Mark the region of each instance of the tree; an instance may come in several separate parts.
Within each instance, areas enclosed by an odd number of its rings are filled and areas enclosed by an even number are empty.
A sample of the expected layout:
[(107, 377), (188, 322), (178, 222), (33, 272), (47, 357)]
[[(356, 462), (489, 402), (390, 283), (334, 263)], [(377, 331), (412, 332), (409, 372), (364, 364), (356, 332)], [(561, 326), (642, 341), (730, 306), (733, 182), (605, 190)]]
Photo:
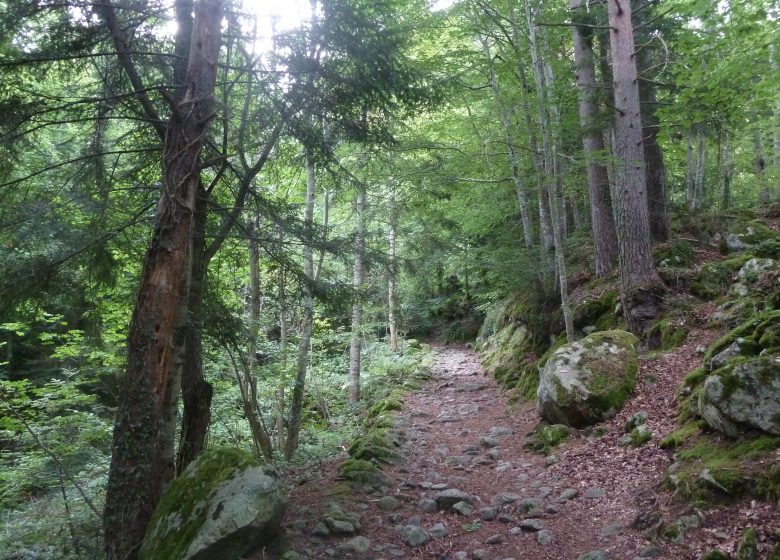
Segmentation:
[(617, 260), (617, 244), (607, 168), (604, 162), (605, 149), (603, 139), (603, 131), (599, 124), (598, 91), (593, 56), (592, 29), (576, 25), (577, 18), (584, 19), (581, 0), (571, 0), (570, 5), (574, 13), (575, 23), (572, 27), (576, 78), (579, 91), (579, 111), (583, 146), (587, 159), (587, 175), (591, 214), (591, 222), (596, 258), (596, 276), (605, 276), (611, 271)]
[(353, 270), (353, 295), (351, 329), (349, 364), (349, 403), (358, 403), (360, 396), (360, 384), (361, 366), (363, 297), (362, 293), (365, 271), (364, 257), (366, 240), (366, 218), (365, 214), (366, 198), (366, 189), (364, 183), (358, 182), (355, 200), (355, 212), (356, 216), (354, 257)]
[[(180, 381), (171, 368), (171, 351), (181, 303), (188, 295), (192, 226), (200, 177), (201, 153), (208, 125), (213, 118), (217, 63), (221, 42), (221, 27), (223, 4), (221, 0), (202, 0), (196, 5), (192, 39), (184, 87), (177, 96), (165, 133), (163, 187), (156, 215), (153, 237), (144, 260), (142, 278), (128, 337), (127, 366), (121, 389), (114, 434), (112, 459), (107, 489), (104, 522), (107, 554), (111, 560), (134, 559), (154, 509), (175, 472), (172, 440), (175, 433), (175, 411)], [(104, 0), (103, 5), (107, 22), (111, 26), (113, 5)]]
[(615, 116), (613, 132), (613, 148), (616, 161), (616, 176), (612, 196), (619, 253), (619, 264), (621, 280), (621, 294), (626, 322), (632, 332), (641, 334), (649, 323), (657, 318), (663, 286), (652, 258), (646, 189), (645, 165), (642, 138), (642, 128), (631, 8), (629, 0), (608, 0), (612, 69), (615, 104)]

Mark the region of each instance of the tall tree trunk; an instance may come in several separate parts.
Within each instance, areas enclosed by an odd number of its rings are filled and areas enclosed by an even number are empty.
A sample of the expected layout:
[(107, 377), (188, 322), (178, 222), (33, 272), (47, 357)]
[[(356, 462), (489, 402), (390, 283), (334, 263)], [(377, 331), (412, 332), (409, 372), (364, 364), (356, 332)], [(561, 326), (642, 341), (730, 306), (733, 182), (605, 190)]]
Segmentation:
[[(669, 223), (665, 168), (662, 150), (657, 140), (660, 130), (660, 121), (656, 114), (657, 99), (655, 83), (646, 76), (638, 80), (642, 126), (642, 138), (646, 172), (648, 207), (648, 214), (652, 239), (656, 242), (665, 242), (669, 236)], [(648, 71), (653, 65), (652, 51), (648, 46), (641, 47), (636, 55), (639, 74)], [(642, 40), (650, 41), (649, 34), (644, 34)], [(636, 21), (636, 26), (641, 25), (645, 21)], [(642, 14), (649, 13), (646, 9)]]
[(359, 402), (360, 394), (361, 360), (362, 340), (362, 290), (364, 271), (365, 232), (365, 215), (366, 193), (365, 187), (360, 184), (356, 196), (356, 215), (357, 221), (356, 230), (354, 264), (353, 271), (353, 290), (352, 319), (349, 364), (349, 402), (353, 404)]
[[(551, 90), (553, 86), (551, 68), (546, 70), (541, 55), (541, 49), (538, 43), (537, 28), (534, 21), (530, 0), (525, 0), (526, 16), (529, 32), (529, 40), (537, 97), (537, 106), (539, 118), (542, 127), (543, 149), (545, 156), (545, 174), (555, 253), (555, 259), (561, 298), (561, 304), (568, 342), (572, 342), (575, 337), (570, 300), (568, 291), (567, 276), (563, 240), (565, 230), (561, 214), (562, 207), (559, 189), (562, 185), (561, 177), (562, 167), (559, 162), (559, 154), (553, 143), (552, 126), (558, 124), (558, 108)], [(546, 104), (550, 104), (553, 120), (548, 114)], [(556, 130), (555, 139), (561, 134)]]
[(696, 158), (694, 148), (694, 133), (693, 128), (690, 128), (686, 135), (686, 142), (687, 146), (686, 151), (686, 198), (687, 204), (690, 209), (694, 209), (695, 188)]
[(722, 150), (723, 154), (722, 159), (722, 172), (723, 182), (722, 205), (722, 209), (729, 209), (731, 202), (731, 183), (733, 176), (733, 161), (730, 143), (730, 134), (725, 131), (723, 138), (723, 145)]
[(768, 204), (770, 199), (770, 194), (765, 178), (765, 170), (766, 164), (763, 139), (762, 132), (757, 123), (753, 133), (754, 153), (754, 169), (759, 185), (759, 201), (764, 205)]
[(629, 0), (608, 0), (612, 63), (615, 103), (615, 115), (613, 147), (616, 161), (616, 173), (614, 191), (612, 196), (619, 253), (621, 284), (621, 293), (627, 325), (632, 332), (639, 334), (658, 316), (663, 288), (652, 258), (646, 189), (645, 166), (642, 139), (642, 128), (630, 4)]
[(279, 348), (282, 380), (277, 387), (276, 395), (277, 403), (276, 419), (277, 443), (279, 449), (284, 449), (285, 443), (285, 411), (286, 405), (285, 384), (283, 380), (287, 373), (288, 331), (286, 284), (286, 272), (284, 267), (280, 265), (278, 273), (279, 324), (280, 328)]
[(702, 130), (700, 128), (697, 135), (697, 146), (696, 163), (694, 185), (694, 194), (692, 203), (692, 207), (695, 211), (701, 209), (703, 204), (704, 188), (705, 147), (705, 136)]
[(397, 297), (396, 288), (398, 273), (398, 267), (396, 259), (397, 247), (397, 232), (398, 212), (396, 198), (396, 188), (394, 184), (391, 188), (389, 229), (388, 233), (389, 255), (390, 261), (388, 275), (388, 323), (390, 348), (392, 352), (398, 352), (397, 317)]
[(313, 321), (314, 303), (313, 295), (314, 267), (313, 249), (314, 237), (313, 219), (315, 199), (316, 181), (315, 169), (313, 160), (308, 153), (306, 159), (307, 185), (304, 223), (306, 239), (304, 245), (304, 304), (301, 333), (298, 349), (296, 365), (296, 374), (293, 389), (289, 425), (284, 454), (287, 460), (291, 459), (297, 449), (302, 422), (303, 402)]
[[(577, 83), (579, 90), (579, 112), (584, 152), (588, 159), (587, 174), (591, 214), (591, 224), (596, 256), (596, 275), (600, 277), (607, 276), (617, 261), (618, 256), (617, 243), (607, 169), (603, 162), (605, 151), (602, 128), (598, 123), (599, 110), (597, 105), (598, 93), (593, 56), (592, 32), (574, 25), (573, 32)], [(571, 0), (571, 10), (582, 10), (582, 0)]]
[(163, 190), (157, 209), (153, 236), (145, 257), (139, 290), (128, 335), (128, 350), (126, 372), (122, 381), (114, 433), (111, 465), (109, 470), (104, 517), (106, 549), (109, 560), (134, 560), (155, 507), (174, 474), (173, 464), (163, 464), (165, 449), (172, 437), (169, 424), (163, 424), (164, 407), (176, 400), (171, 393), (178, 383), (168, 377), (177, 375), (171, 367), (171, 351), (181, 303), (187, 296), (190, 265), (190, 243), (200, 169), (199, 160), (208, 124), (213, 116), (216, 69), (220, 46), (223, 5), (220, 0), (202, 0), (197, 4), (186, 80), (168, 125), (163, 154)]
[(496, 105), (500, 112), (503, 136), (509, 160), (511, 171), (519, 206), (525, 247), (529, 248), (533, 246), (533, 228), (527, 191), (523, 181), (522, 172), (513, 137), (509, 109), (502, 100), (500, 87), (496, 75), (489, 43), (486, 37), (480, 36), (484, 54), (488, 65), (488, 77), (490, 86), (493, 93)]

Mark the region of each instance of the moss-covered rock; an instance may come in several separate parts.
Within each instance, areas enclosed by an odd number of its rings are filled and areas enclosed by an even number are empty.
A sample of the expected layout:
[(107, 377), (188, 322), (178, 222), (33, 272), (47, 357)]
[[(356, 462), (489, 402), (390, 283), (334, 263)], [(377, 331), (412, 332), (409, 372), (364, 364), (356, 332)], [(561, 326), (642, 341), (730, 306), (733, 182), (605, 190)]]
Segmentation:
[[(755, 355), (765, 351), (772, 351), (775, 339), (771, 336), (765, 337), (766, 333), (775, 333), (780, 332), (780, 310), (772, 310), (755, 315), (719, 339), (710, 346), (704, 356), (704, 365), (710, 365), (714, 357), (722, 353), (740, 339), (746, 342), (745, 350), (738, 355), (744, 356)], [(764, 341), (762, 344), (762, 336)]]
[(552, 449), (565, 442), (571, 432), (570, 427), (562, 424), (554, 424), (552, 425), (542, 424), (530, 434), (529, 439), (523, 448), (536, 452), (545, 454), (549, 453)]
[(704, 554), (701, 558), (701, 560), (730, 560), (730, 556), (726, 553), (719, 549), (712, 549)]
[(692, 265), (695, 260), (695, 252), (690, 242), (685, 240), (675, 240), (656, 246), (653, 251), (655, 263), (659, 268), (672, 267), (680, 268)]
[(587, 299), (578, 303), (573, 306), (573, 321), (575, 328), (580, 330), (590, 326), (594, 326), (599, 330), (607, 330), (613, 327), (616, 321), (615, 308), (619, 300), (619, 295), (617, 291), (613, 290), (606, 290), (599, 298)]
[(737, 221), (730, 229), (724, 240), (725, 244), (725, 249), (730, 252), (741, 251), (752, 248), (766, 242), (777, 238), (777, 233), (772, 230), (763, 222), (759, 220), (750, 220), (748, 221)]
[(348, 449), (348, 453), (352, 458), (367, 461), (371, 461), (378, 464), (389, 464), (396, 461), (399, 457), (396, 449), (400, 447), (400, 443), (396, 435), (392, 430), (383, 428), (374, 428), (369, 430), (363, 435), (355, 440)]
[(666, 350), (674, 349), (684, 343), (688, 335), (688, 330), (681, 321), (671, 318), (663, 318), (652, 326), (647, 335), (648, 341), (651, 347)]
[(387, 478), (383, 475), (381, 470), (376, 464), (369, 461), (357, 459), (349, 459), (340, 466), (339, 474), (342, 479), (347, 480), (358, 486), (379, 486), (387, 484)]
[(537, 404), (540, 415), (551, 424), (563, 424), (576, 427), (581, 427), (603, 421), (614, 416), (634, 389), (637, 368), (636, 337), (626, 331), (613, 330), (594, 333), (579, 341), (564, 345), (555, 351), (540, 371), (540, 382), (537, 394)]
[(699, 412), (704, 420), (713, 428), (735, 438), (742, 432), (744, 427), (756, 428), (775, 435), (780, 435), (780, 356), (759, 356), (734, 360), (714, 372), (705, 381), (704, 388), (699, 397)]
[(286, 503), (286, 497), (274, 470), (260, 465), (248, 452), (230, 448), (221, 448), (206, 452), (188, 467), (183, 474), (173, 482), (156, 509), (139, 552), (139, 560), (183, 560), (187, 559), (208, 560), (236, 560), (247, 552), (271, 542), (276, 538)]
[(726, 293), (731, 283), (732, 278), (735, 271), (730, 268), (726, 262), (722, 261), (705, 263), (696, 274), (691, 285), (691, 293), (702, 299), (712, 299)]
[(747, 528), (744, 532), (740, 540), (737, 551), (736, 560), (758, 560), (759, 556), (758, 545), (758, 535), (755, 529), (751, 528)]

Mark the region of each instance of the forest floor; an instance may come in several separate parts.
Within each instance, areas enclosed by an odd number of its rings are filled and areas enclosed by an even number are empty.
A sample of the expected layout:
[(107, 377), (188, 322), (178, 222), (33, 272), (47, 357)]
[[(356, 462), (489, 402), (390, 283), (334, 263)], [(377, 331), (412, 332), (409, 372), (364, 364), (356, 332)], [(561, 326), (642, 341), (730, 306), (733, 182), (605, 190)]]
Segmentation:
[[(594, 552), (589, 558), (629, 559), (651, 557), (667, 559), (697, 559), (713, 546), (732, 553), (745, 526), (753, 526), (765, 533), (780, 528), (780, 514), (773, 505), (748, 501), (696, 512), (660, 486), (673, 453), (660, 449), (657, 443), (677, 427), (675, 394), (684, 375), (702, 363), (698, 348), (711, 342), (718, 333), (706, 330), (693, 330), (685, 344), (672, 351), (641, 358), (636, 393), (618, 416), (603, 425), (607, 433), (599, 438), (594, 431), (574, 431), (567, 442), (547, 457), (525, 450), (524, 445), (539, 421), (533, 402), (510, 407), (506, 395), (493, 380), (483, 375), (476, 354), (463, 347), (436, 348), (432, 379), (421, 390), (406, 397), (403, 410), (396, 415), (396, 429), (403, 435), (402, 462), (384, 469), (392, 487), (386, 494), (352, 492), (337, 477), (338, 460), (297, 474), (285, 520), (285, 549), (297, 551), (301, 558), (426, 559), (533, 559), (575, 560), (583, 553)], [(315, 537), (315, 528), (331, 502), (337, 502), (343, 510), (360, 514), (362, 539), (351, 541), (356, 535)], [(674, 544), (665, 539), (649, 540), (636, 527), (635, 520), (659, 515), (668, 523), (694, 513), (701, 522)], [(647, 412), (653, 439), (642, 447), (620, 446), (625, 421), (640, 410)], [(457, 489), (471, 496), (472, 511), (464, 515), (431, 507), (431, 498), (444, 489)], [(420, 547), (406, 545), (403, 528), (416, 524), (435, 536)]]

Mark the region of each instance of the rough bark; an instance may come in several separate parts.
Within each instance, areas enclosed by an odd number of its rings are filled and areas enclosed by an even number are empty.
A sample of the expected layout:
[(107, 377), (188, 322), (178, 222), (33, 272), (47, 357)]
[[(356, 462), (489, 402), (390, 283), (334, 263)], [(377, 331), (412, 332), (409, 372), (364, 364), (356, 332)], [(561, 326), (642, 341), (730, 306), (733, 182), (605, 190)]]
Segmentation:
[(759, 188), (759, 200), (761, 204), (768, 204), (770, 199), (770, 193), (765, 178), (765, 170), (766, 164), (763, 139), (761, 128), (757, 126), (753, 133), (754, 155), (754, 171), (758, 180)]
[(686, 134), (686, 198), (687, 204), (690, 209), (693, 209), (694, 198), (695, 194), (695, 175), (696, 161), (694, 147), (694, 135), (692, 127)]
[(730, 143), (730, 136), (728, 132), (724, 133), (722, 149), (722, 173), (723, 181), (722, 204), (722, 209), (728, 209), (731, 204), (731, 183), (733, 176), (734, 169)]
[[(598, 85), (596, 81), (592, 40), (592, 34), (577, 26), (573, 26), (574, 54), (576, 69), (576, 79), (579, 90), (579, 112), (583, 146), (587, 161), (587, 176), (591, 215), (591, 227), (594, 241), (596, 261), (596, 276), (601, 277), (608, 275), (617, 262), (618, 252), (608, 174), (604, 161), (605, 151), (602, 128), (598, 122), (599, 110), (597, 102), (598, 96)], [(582, 0), (571, 0), (571, 10), (581, 10)]]
[(649, 226), (639, 93), (637, 83), (637, 72), (630, 4), (628, 0), (608, 0), (614, 95), (615, 99), (615, 118), (613, 132), (613, 148), (616, 162), (614, 191), (612, 196), (619, 253), (622, 301), (627, 325), (632, 332), (641, 334), (648, 325), (657, 318), (660, 310), (660, 298), (663, 288), (652, 258)]
[[(561, 304), (568, 342), (575, 340), (571, 306), (568, 292), (567, 275), (563, 242), (565, 230), (562, 214), (562, 167), (559, 160), (559, 152), (556, 148), (560, 137), (559, 114), (556, 101), (552, 91), (553, 86), (551, 66), (545, 66), (530, 2), (530, 0), (525, 0), (526, 18), (529, 31), (529, 42), (535, 81), (538, 114), (542, 129), (543, 147), (545, 166), (545, 180), (551, 220), (556, 266), (561, 298)], [(550, 113), (546, 110), (549, 104)]]
[(296, 372), (292, 394), (290, 417), (284, 453), (287, 460), (291, 459), (297, 449), (302, 422), (303, 404), (313, 321), (313, 314), (314, 302), (313, 295), (314, 269), (313, 247), (314, 239), (313, 221), (316, 187), (316, 178), (313, 160), (308, 155), (306, 159), (307, 181), (306, 201), (304, 214), (305, 240), (303, 252), (304, 256), (304, 303), (301, 332), (296, 361)]
[(358, 402), (360, 397), (361, 354), (362, 346), (362, 290), (364, 271), (365, 232), (365, 215), (366, 193), (364, 185), (359, 185), (356, 197), (356, 216), (357, 222), (356, 226), (354, 264), (353, 269), (353, 296), (349, 367), (349, 402), (353, 404)]
[(390, 202), (390, 215), (388, 235), (389, 253), (389, 257), (390, 261), (388, 275), (388, 324), (390, 348), (392, 352), (398, 352), (397, 315), (397, 297), (396, 288), (398, 272), (398, 265), (396, 260), (397, 246), (397, 229), (398, 213), (395, 191), (395, 186), (392, 187)]
[(104, 514), (104, 525), (107, 555), (110, 560), (134, 560), (154, 509), (173, 474), (173, 465), (163, 464), (164, 448), (170, 436), (163, 432), (162, 415), (164, 405), (172, 400), (171, 390), (177, 383), (170, 380), (173, 339), (182, 299), (187, 297), (187, 278), (190, 268), (190, 244), (200, 167), (199, 158), (207, 127), (213, 115), (216, 68), (221, 39), (222, 2), (218, 0), (203, 0), (197, 4), (185, 84), (167, 127), (163, 156), (163, 188), (157, 209), (153, 236), (145, 257), (139, 290), (128, 335), (127, 367), (121, 386), (115, 427)]
[(704, 178), (705, 156), (705, 136), (702, 130), (699, 130), (697, 136), (697, 143), (696, 162), (694, 182), (694, 189), (692, 204), (692, 209), (697, 210), (702, 208), (704, 192)]

